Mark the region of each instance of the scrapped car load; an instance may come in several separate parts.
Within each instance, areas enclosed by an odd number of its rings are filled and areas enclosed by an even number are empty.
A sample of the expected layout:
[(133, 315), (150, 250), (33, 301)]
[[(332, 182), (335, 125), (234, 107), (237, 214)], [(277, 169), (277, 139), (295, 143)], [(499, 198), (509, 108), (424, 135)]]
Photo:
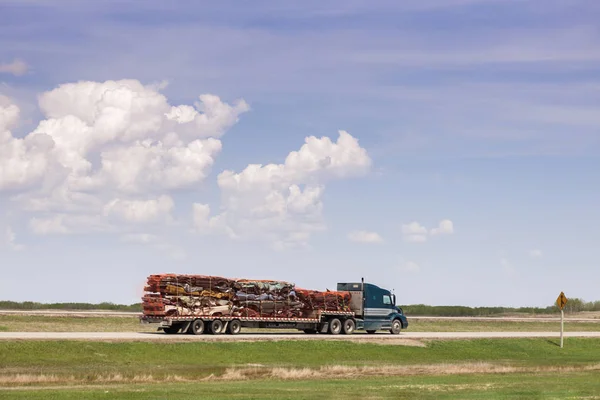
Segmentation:
[(297, 318), (314, 318), (319, 311), (340, 311), (349, 312), (351, 296), (349, 292), (327, 291), (318, 291), (296, 288), (293, 283), (282, 281), (239, 279), (230, 279), (217, 276), (162, 274), (148, 276), (145, 289), (146, 293), (142, 298), (144, 316), (222, 316)]

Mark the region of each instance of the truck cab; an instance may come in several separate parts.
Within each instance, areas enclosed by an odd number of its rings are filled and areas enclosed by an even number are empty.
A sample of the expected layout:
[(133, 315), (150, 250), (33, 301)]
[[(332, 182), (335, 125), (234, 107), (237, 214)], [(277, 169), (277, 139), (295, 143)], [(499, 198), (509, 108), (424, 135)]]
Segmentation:
[(363, 329), (369, 333), (374, 333), (378, 330), (388, 330), (394, 334), (400, 333), (401, 329), (408, 329), (408, 321), (401, 308), (396, 305), (396, 296), (388, 290), (369, 283), (359, 282), (352, 282), (348, 283), (337, 283), (337, 291), (349, 291), (352, 296), (350, 307), (357, 317), (356, 329)]

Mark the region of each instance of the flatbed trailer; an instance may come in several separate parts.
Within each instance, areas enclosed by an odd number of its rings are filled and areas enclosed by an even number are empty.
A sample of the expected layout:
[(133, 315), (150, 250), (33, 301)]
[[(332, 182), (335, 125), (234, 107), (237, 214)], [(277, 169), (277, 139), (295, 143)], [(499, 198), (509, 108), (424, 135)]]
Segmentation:
[(232, 313), (226, 306), (215, 306), (211, 308), (203, 308), (194, 313), (179, 313), (175, 315), (142, 315), (139, 320), (143, 324), (152, 324), (167, 334), (185, 333), (190, 334), (239, 334), (242, 328), (295, 329), (302, 331), (308, 334), (351, 334), (358, 330), (364, 330), (368, 333), (374, 333), (379, 330), (387, 330), (393, 334), (399, 334), (401, 330), (408, 328), (408, 322), (401, 308), (395, 305), (396, 296), (387, 290), (361, 280), (361, 283), (338, 283), (337, 290), (349, 297), (351, 301), (345, 305), (345, 311), (321, 309), (315, 305), (309, 316), (299, 317), (265, 316), (267, 315), (252, 316)]
[(268, 317), (222, 316), (199, 315), (160, 317), (144, 316), (140, 317), (142, 323), (151, 324), (158, 324), (157, 328), (168, 334), (184, 333), (193, 334), (201, 334), (205, 333), (212, 334), (239, 334), (242, 327), (247, 328), (290, 329), (297, 329), (309, 333), (352, 334), (356, 328), (356, 320), (354, 312), (320, 312), (317, 318), (290, 318)]

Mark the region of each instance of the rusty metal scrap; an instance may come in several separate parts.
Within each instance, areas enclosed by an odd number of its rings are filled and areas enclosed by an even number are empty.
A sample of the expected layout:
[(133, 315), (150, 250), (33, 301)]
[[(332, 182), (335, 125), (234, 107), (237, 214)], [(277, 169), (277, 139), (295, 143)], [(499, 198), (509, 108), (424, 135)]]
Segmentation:
[(283, 281), (267, 280), (231, 279), (217, 276), (195, 275), (157, 274), (148, 276), (145, 288), (146, 293), (142, 298), (144, 316), (174, 316), (197, 315), (213, 316), (222, 315), (254, 317), (304, 318), (313, 316), (320, 311), (350, 311), (350, 292), (324, 292), (302, 289), (296, 289), (293, 283)]

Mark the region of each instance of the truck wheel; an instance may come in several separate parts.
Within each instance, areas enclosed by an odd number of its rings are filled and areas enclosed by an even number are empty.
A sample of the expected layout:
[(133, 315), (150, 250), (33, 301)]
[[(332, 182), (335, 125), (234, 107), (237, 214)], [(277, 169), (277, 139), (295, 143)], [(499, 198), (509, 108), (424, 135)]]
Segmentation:
[(163, 328), (163, 331), (167, 334), (174, 334), (178, 333), (181, 327), (179, 324), (175, 324), (169, 327)]
[(230, 321), (227, 327), (227, 333), (230, 334), (237, 334), (241, 332), (241, 323), (239, 320), (235, 319), (231, 321)]
[(392, 328), (391, 326), (390, 333), (393, 334), (400, 334), (402, 327), (400, 320), (396, 319), (392, 322)]
[(373, 334), (376, 333), (376, 330), (367, 330), (365, 331), (369, 334)]
[(200, 319), (195, 319), (192, 323), (188, 329), (187, 333), (197, 335), (204, 333), (205, 326), (204, 321)]
[(339, 319), (338, 318), (334, 318), (329, 321), (329, 333), (335, 335), (339, 334), (340, 333), (342, 329), (342, 325)]
[(344, 334), (352, 334), (355, 330), (356, 326), (354, 320), (352, 319), (346, 319), (343, 323), (343, 330)]
[(212, 334), (221, 334), (222, 332), (223, 326), (223, 322), (217, 318), (209, 323), (209, 332)]

